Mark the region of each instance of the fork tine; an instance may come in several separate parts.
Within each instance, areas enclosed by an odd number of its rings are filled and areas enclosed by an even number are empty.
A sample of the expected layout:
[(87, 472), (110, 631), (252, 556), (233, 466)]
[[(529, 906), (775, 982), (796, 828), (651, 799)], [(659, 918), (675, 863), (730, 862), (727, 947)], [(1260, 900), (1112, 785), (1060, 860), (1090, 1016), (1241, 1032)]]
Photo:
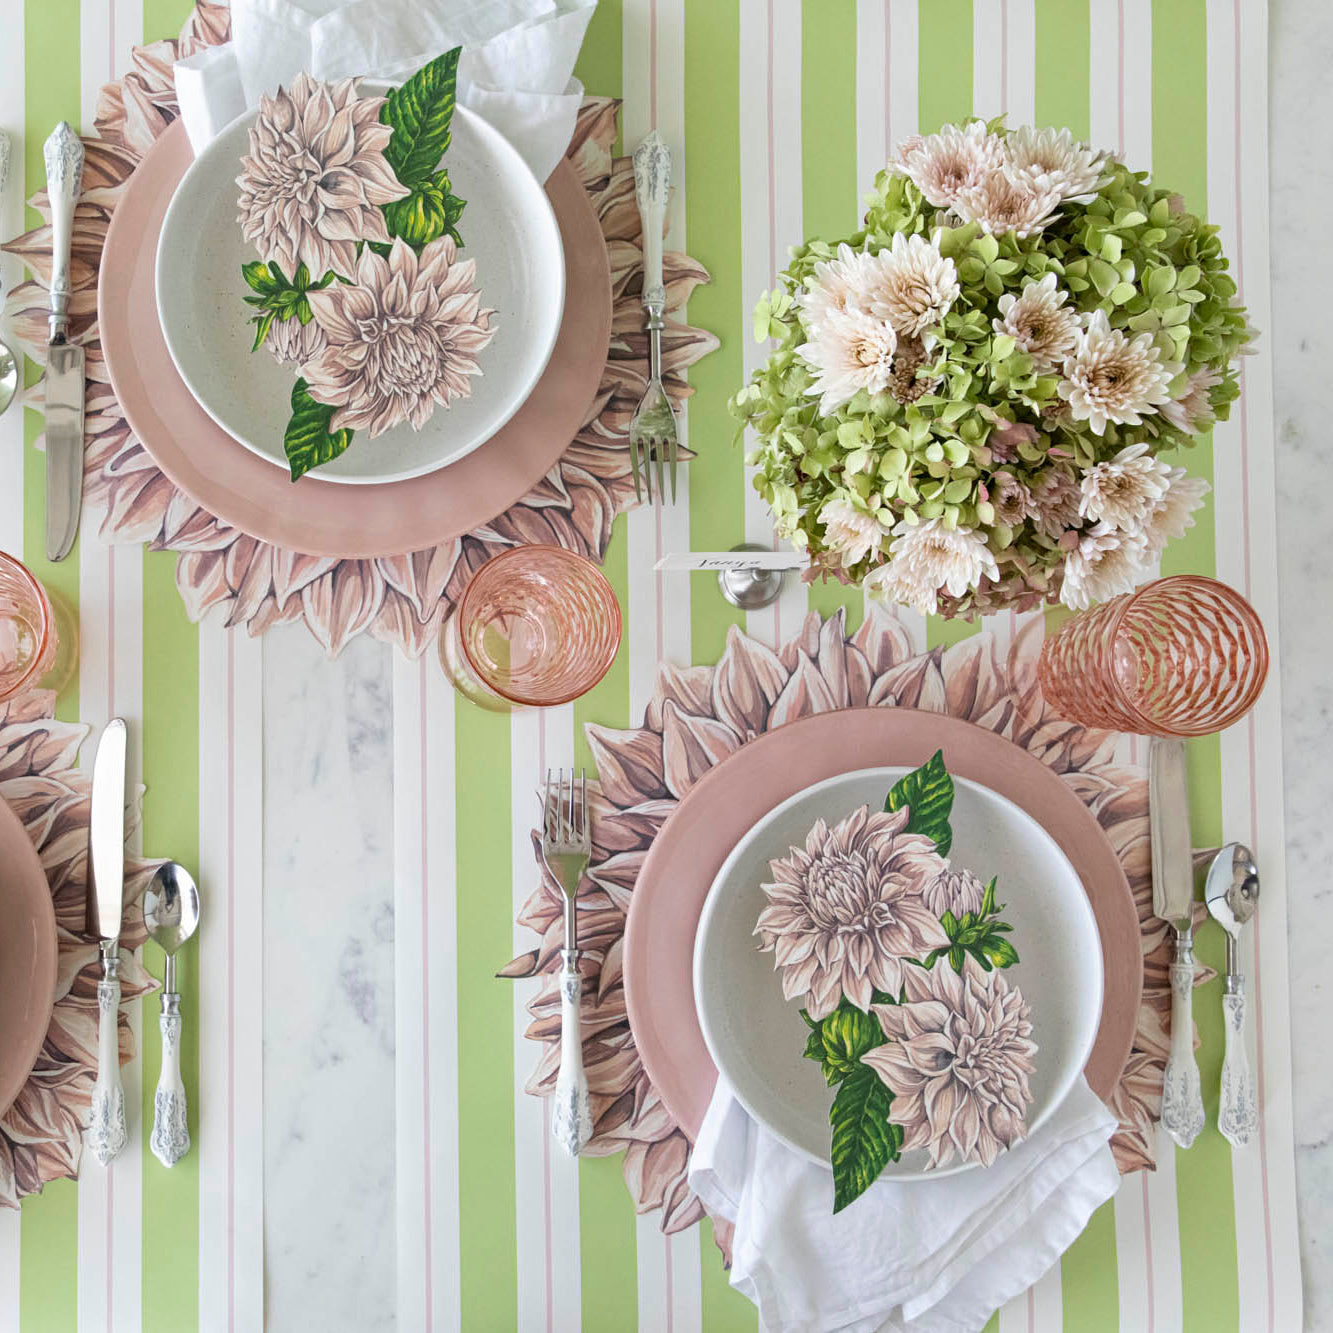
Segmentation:
[(563, 819), (561, 841), (567, 844), (573, 842), (573, 773), (572, 768), (569, 776), (567, 788), (563, 767), (560, 771), (561, 777), (561, 799), (563, 810)]
[(654, 437), (654, 450), (656, 455), (658, 503), (663, 505), (666, 500), (665, 477), (664, 471), (665, 463), (665, 441), (660, 437)]
[(677, 468), (677, 457), (678, 443), (677, 436), (674, 431), (669, 438), (669, 472), (671, 487), (671, 501), (674, 506), (676, 502)]
[(638, 450), (639, 444), (636, 434), (631, 430), (629, 441), (629, 451), (631, 460), (632, 474), (635, 489), (636, 501), (642, 504), (643, 498), (640, 462)]
[(580, 816), (580, 841), (585, 842), (589, 840), (589, 828), (587, 808), (586, 773), (586, 769), (581, 771), (580, 796), (581, 811)]
[(642, 468), (644, 476), (645, 490), (648, 504), (654, 503), (652, 480), (651, 455), (651, 437), (644, 436), (640, 442), (642, 453)]
[(543, 823), (542, 828), (544, 841), (549, 842), (553, 840), (551, 817), (551, 772), (548, 767), (546, 773), (545, 784), (541, 796)]

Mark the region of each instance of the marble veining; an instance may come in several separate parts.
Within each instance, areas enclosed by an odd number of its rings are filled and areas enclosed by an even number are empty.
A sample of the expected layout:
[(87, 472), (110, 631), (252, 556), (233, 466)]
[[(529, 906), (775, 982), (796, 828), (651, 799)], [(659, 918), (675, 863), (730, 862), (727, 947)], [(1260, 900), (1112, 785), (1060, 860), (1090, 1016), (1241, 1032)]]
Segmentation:
[(267, 633), (264, 664), (265, 772), (264, 1072), (266, 1313), (271, 1328), (395, 1329), (395, 1164), (391, 659), (387, 647), (359, 637), (332, 663), (303, 628), (283, 626)]
[(1333, 30), (1327, 5), (1310, 0), (1272, 0), (1270, 11), (1270, 199), (1275, 413), (1276, 417), (1284, 762), (1296, 1161), (1307, 1329), (1333, 1329), (1333, 1067), (1325, 1057), (1329, 1018), (1328, 967), (1333, 886), (1328, 870), (1333, 859), (1333, 701), (1333, 543), (1330, 539), (1330, 472), (1328, 367), (1333, 359), (1333, 267), (1315, 257), (1310, 231), (1333, 213), (1333, 173), (1311, 160), (1311, 131), (1324, 134), (1333, 114)]

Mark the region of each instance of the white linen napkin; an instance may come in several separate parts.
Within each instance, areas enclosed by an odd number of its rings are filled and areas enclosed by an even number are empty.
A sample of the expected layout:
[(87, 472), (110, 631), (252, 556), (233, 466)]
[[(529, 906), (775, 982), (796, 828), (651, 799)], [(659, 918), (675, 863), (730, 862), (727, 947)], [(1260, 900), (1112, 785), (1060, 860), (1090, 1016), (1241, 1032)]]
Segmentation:
[(769, 1333), (874, 1333), (976, 1333), (996, 1308), (1040, 1278), (1081, 1232), (1092, 1212), (1116, 1192), (1120, 1178), (1108, 1145), (1116, 1120), (1081, 1078), (1042, 1129), (989, 1167), (927, 1181), (898, 1183), (882, 1179), (835, 1216), (832, 1173), (790, 1150), (751, 1118), (720, 1078), (694, 1149), (688, 1181), (709, 1209), (735, 1224), (731, 1284), (753, 1300)]
[(196, 153), (240, 113), (258, 104), (259, 98), (305, 71), (321, 81), (357, 75), (399, 80), (441, 53), (461, 44), (457, 100), (485, 118), (514, 144), (539, 180), (545, 181), (559, 163), (571, 140), (584, 90), (572, 71), (597, 0), (323, 0), (232, 0), (232, 41), (206, 50), (175, 64), (176, 87), (186, 132)]

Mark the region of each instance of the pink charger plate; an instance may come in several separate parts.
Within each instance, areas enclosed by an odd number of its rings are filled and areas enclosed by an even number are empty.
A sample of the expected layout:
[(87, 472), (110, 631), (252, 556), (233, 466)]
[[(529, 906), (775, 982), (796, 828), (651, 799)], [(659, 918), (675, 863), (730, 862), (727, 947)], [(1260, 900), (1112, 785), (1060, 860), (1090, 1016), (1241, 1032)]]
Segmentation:
[(0, 1115), (7, 1111), (22, 1089), (42, 1049), (53, 1008), (57, 969), (57, 933), (49, 886), (38, 855), (16, 814), (0, 799)]
[(1027, 812), (1051, 835), (1076, 869), (1096, 918), (1103, 953), (1104, 989), (1101, 1022), (1084, 1072), (1090, 1086), (1105, 1101), (1116, 1086), (1128, 1058), (1136, 1025), (1142, 984), (1140, 928), (1131, 890), (1112, 846), (1091, 813), (1057, 774), (1011, 741), (962, 719), (906, 707), (844, 709), (794, 721), (752, 740), (708, 772), (689, 791), (658, 834), (640, 872), (628, 915), (624, 945), (624, 979), (629, 1021), (645, 1069), (672, 1116), (693, 1141), (703, 1120), (717, 1076), (697, 1018), (692, 979), (695, 937), (704, 901), (726, 857), (755, 823), (784, 800), (818, 782), (843, 773), (883, 766), (920, 766), (941, 748), (949, 772), (987, 786)]
[[(352, 559), (401, 554), (445, 543), (486, 523), (520, 499), (555, 465), (585, 421), (602, 379), (611, 328), (611, 279), (604, 239), (595, 211), (571, 164), (564, 160), (545, 184), (565, 243), (566, 301), (556, 345), (541, 380), (515, 416), (483, 446), (450, 465), (419, 477), (390, 483), (348, 486), (309, 475), (293, 484), (285, 471), (248, 450), (218, 426), (195, 401), (174, 366), (158, 321), (154, 280), (156, 246), (167, 206), (193, 155), (179, 120), (160, 137), (139, 164), (113, 214), (100, 267), (98, 313), (101, 342), (113, 386), (132, 429), (168, 478), (216, 517), (252, 536), (298, 553)], [(275, 429), (281, 427), (286, 405), (275, 403)], [(223, 198), (217, 206), (232, 208), (235, 201)], [(238, 304), (237, 319), (246, 319), (246, 309)]]

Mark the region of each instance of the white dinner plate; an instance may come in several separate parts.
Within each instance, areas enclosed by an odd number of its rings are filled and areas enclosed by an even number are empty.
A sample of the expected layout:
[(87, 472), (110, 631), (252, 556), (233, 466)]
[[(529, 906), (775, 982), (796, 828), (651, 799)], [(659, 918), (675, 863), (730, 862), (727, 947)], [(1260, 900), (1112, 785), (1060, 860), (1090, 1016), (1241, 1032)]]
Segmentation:
[[(564, 257), (558, 225), (544, 190), (511, 143), (481, 118), (459, 105), (452, 118), (452, 142), (444, 157), (454, 192), (467, 201), (458, 228), (464, 242), (460, 257), (475, 259), (483, 307), (493, 309), (494, 338), (477, 356), (483, 373), (471, 378), (471, 396), (436, 409), (419, 433), (406, 422), (373, 439), (359, 431), (344, 454), (318, 468), (316, 475), (327, 480), (355, 483), (391, 482), (421, 475), (457, 461), (489, 439), (517, 411), (539, 379), (554, 347), (564, 303)], [(165, 216), (155, 261), (158, 313), (167, 344), (180, 375), (203, 409), (225, 430), (250, 449), (286, 469), (283, 440), (296, 369), (279, 364), (263, 347), (251, 353), (253, 329), (240, 265), (259, 258), (237, 224), (238, 177), (256, 111), (239, 117), (206, 147), (185, 173)]]
[[(850, 772), (813, 785), (772, 810), (740, 841), (719, 871), (704, 906), (695, 943), (694, 988), (700, 1024), (712, 1059), (748, 1112), (796, 1151), (821, 1165), (829, 1166), (829, 1112), (834, 1096), (815, 1061), (802, 1057), (808, 1032), (797, 1000), (785, 1001), (772, 952), (760, 952), (753, 930), (766, 900), (761, 885), (769, 876), (769, 862), (801, 844), (818, 817), (833, 825), (862, 804), (881, 810), (890, 787), (909, 769), (889, 767)], [(1051, 837), (1025, 812), (985, 786), (955, 776), (950, 865), (971, 870), (984, 880), (997, 876), (997, 895), (1020, 961), (1004, 971), (1005, 979), (1020, 988), (1029, 1006), (1037, 1050), (1026, 1126), (1031, 1134), (1056, 1108), (1083, 1069), (1097, 1033), (1102, 1003), (1102, 957), (1096, 921), (1076, 871)], [(976, 1166), (956, 1163), (930, 1171), (925, 1149), (905, 1153), (882, 1174), (896, 1180), (937, 1178)]]

